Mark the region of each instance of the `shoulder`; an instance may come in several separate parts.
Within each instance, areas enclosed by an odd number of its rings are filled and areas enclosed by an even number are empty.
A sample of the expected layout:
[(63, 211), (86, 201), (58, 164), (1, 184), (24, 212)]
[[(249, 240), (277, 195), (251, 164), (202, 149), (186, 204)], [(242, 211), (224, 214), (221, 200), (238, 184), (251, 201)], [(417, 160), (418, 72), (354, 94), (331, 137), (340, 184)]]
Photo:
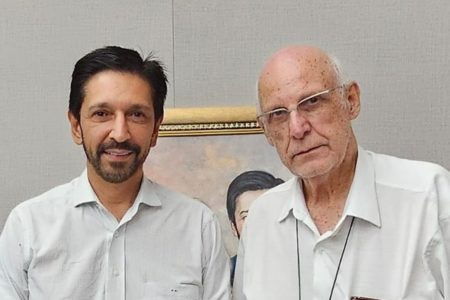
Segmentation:
[(293, 198), (298, 191), (298, 177), (294, 177), (289, 180), (275, 187), (268, 190), (256, 199), (251, 206), (246, 222), (247, 223), (257, 222), (258, 224), (262, 222), (266, 224), (268, 223), (275, 222), (279, 219), (281, 213), (289, 207)]
[(437, 164), (429, 162), (400, 158), (388, 155), (375, 153), (367, 151), (368, 155), (372, 158), (377, 183), (389, 186), (406, 189), (419, 192), (425, 192), (431, 189), (437, 184), (450, 184), (450, 174), (448, 170)]
[(60, 210), (62, 206), (66, 206), (72, 200), (74, 186), (78, 178), (69, 182), (55, 187), (39, 195), (29, 199), (19, 204), (12, 210), (12, 214), (29, 214), (34, 215), (38, 213), (49, 213), (56, 210)]
[(161, 203), (162, 210), (169, 211), (181, 216), (200, 216), (205, 219), (205, 221), (214, 219), (214, 215), (211, 209), (205, 204), (201, 201), (188, 196), (172, 189), (146, 179), (151, 189), (154, 193)]
[(65, 222), (66, 213), (73, 207), (72, 203), (74, 184), (77, 179), (72, 180), (74, 181), (61, 185), (57, 186), (39, 195), (24, 201), (13, 208), (9, 215), (5, 224), (5, 230), (7, 228), (16, 232), (20, 229), (23, 232), (20, 234), (28, 234), (33, 231), (43, 230), (44, 234), (48, 233), (48, 228), (54, 228), (58, 222)]
[(260, 196), (255, 201), (252, 205), (252, 209), (261, 209), (265, 208), (272, 209), (278, 207), (283, 207), (290, 198), (289, 198), (297, 187), (298, 183), (298, 177), (294, 177), (289, 180), (283, 183), (268, 190)]
[(405, 159), (395, 157), (387, 155), (377, 154), (369, 152), (373, 160), (377, 188), (379, 192), (389, 196), (388, 203), (392, 203), (393, 194), (397, 203), (410, 203), (414, 201), (416, 209), (425, 208), (436, 214), (441, 221), (450, 218), (450, 172), (441, 166), (437, 164), (429, 162)]

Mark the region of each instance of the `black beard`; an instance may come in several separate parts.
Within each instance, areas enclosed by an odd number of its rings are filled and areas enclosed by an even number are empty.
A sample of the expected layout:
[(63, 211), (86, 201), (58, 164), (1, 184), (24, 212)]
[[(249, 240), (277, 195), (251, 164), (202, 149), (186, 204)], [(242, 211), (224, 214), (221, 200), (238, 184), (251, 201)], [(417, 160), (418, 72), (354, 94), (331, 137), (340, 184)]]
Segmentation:
[[(145, 157), (138, 157), (141, 152), (141, 148), (137, 145), (126, 142), (118, 143), (112, 140), (110, 142), (101, 144), (96, 151), (95, 154), (88, 150), (86, 146), (83, 141), (83, 147), (87, 158), (89, 162), (94, 168), (96, 172), (101, 178), (107, 182), (112, 183), (120, 183), (125, 181), (132, 177), (136, 173), (139, 168), (145, 161)], [(112, 170), (106, 170), (102, 165), (101, 159), (101, 155), (105, 153), (105, 151), (112, 148), (116, 149), (120, 149), (127, 150), (132, 152), (134, 156), (132, 163), (128, 166), (123, 162), (110, 162), (109, 165)]]

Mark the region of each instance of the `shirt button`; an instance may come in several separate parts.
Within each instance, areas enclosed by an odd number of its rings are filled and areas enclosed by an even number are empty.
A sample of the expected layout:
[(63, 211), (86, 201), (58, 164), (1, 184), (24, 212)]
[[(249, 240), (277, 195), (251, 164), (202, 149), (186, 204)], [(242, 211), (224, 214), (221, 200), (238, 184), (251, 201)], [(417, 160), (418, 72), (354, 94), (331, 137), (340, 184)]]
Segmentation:
[(115, 231), (117, 232), (114, 232), (113, 236), (114, 238), (118, 238), (119, 236), (119, 232)]
[(113, 274), (116, 278), (117, 277), (120, 275), (119, 271), (115, 270), (114, 269)]

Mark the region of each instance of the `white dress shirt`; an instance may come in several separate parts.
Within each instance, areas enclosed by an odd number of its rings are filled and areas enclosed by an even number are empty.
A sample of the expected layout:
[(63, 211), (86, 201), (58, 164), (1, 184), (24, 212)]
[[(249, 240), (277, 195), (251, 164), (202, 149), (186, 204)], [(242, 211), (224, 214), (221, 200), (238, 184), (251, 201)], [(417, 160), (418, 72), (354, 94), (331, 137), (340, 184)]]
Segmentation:
[(99, 202), (88, 181), (85, 170), (80, 177), (67, 184), (55, 188), (35, 198), (20, 204), (11, 212), (0, 238), (0, 300), (31, 299), (49, 300), (66, 299), (77, 300), (100, 299), (114, 300), (165, 299), (229, 299), (229, 261), (223, 247), (219, 226), (212, 212), (203, 204), (144, 179), (134, 203), (119, 222)]
[[(436, 164), (408, 160), (372, 153), (359, 148), (356, 172), (349, 193), (343, 215), (334, 230), (320, 235), (306, 207), (300, 180), (295, 178), (270, 190), (255, 201), (250, 210), (241, 241), (233, 290), (233, 299), (264, 300), (288, 300), (299, 299), (299, 285), (297, 255), (297, 246), (299, 251), (301, 300), (328, 299), (352, 217), (355, 219), (338, 275), (332, 299), (349, 299), (353, 296), (387, 300), (396, 299), (450, 299), (450, 173)], [(296, 219), (298, 223), (298, 245), (296, 241)]]

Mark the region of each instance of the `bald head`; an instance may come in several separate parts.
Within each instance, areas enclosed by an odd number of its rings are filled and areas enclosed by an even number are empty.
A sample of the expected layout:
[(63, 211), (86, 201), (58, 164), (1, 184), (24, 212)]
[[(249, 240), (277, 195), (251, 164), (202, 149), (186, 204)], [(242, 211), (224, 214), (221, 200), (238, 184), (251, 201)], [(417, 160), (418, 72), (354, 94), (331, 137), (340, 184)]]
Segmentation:
[(311, 46), (290, 46), (281, 49), (274, 54), (267, 62), (264, 66), (259, 78), (258, 85), (258, 93), (260, 102), (285, 87), (289, 87), (289, 85), (301, 83), (303, 89), (308, 89), (312, 85), (317, 85), (321, 84), (323, 88), (328, 88), (339, 85), (343, 83), (342, 73), (339, 65), (335, 59), (321, 49)]

